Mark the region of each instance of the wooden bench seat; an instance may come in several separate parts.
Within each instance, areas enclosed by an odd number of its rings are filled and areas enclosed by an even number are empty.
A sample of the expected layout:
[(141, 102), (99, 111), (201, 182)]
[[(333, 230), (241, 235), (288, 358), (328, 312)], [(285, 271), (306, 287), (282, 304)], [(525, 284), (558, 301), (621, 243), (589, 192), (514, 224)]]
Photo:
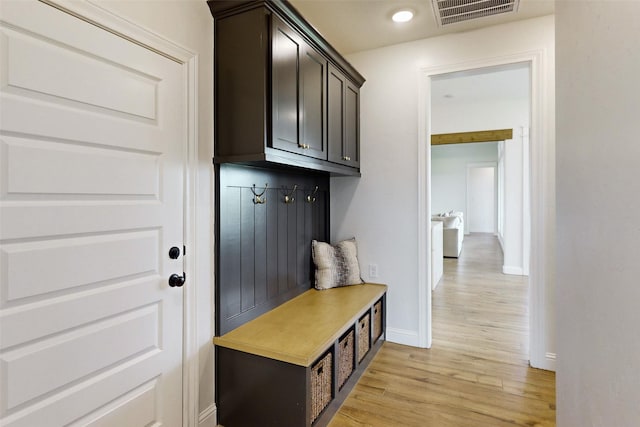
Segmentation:
[(320, 291), (312, 289), (222, 336), (214, 338), (215, 345), (269, 358), (305, 367), (309, 366), (323, 354), (330, 345), (335, 341), (367, 310), (386, 292), (387, 286), (376, 284), (365, 284), (336, 288)]
[[(385, 302), (387, 286), (379, 284), (363, 284), (319, 291), (312, 289), (220, 337), (215, 337), (217, 364), (217, 385), (219, 422), (226, 427), (247, 425), (276, 426), (317, 426), (326, 425), (379, 348), (384, 337)], [(314, 405), (312, 385), (318, 370), (313, 368), (328, 354), (332, 354), (330, 403), (318, 417), (312, 410)], [(337, 384), (340, 361), (347, 332), (354, 338), (351, 353), (350, 378), (343, 384)], [(366, 344), (360, 349), (359, 339)]]

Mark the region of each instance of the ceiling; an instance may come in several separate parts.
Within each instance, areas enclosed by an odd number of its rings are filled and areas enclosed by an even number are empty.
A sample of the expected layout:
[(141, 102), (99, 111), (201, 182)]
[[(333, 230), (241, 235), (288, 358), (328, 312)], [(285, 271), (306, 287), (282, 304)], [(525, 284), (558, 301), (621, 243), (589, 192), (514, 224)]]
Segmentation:
[[(330, 43), (342, 54), (347, 54), (451, 33), (467, 31), (483, 27), (546, 15), (554, 14), (554, 0), (520, 0), (519, 12), (486, 17), (450, 25), (443, 28), (437, 27), (431, 0), (288, 0), (325, 38)], [(407, 23), (396, 23), (391, 20), (391, 14), (402, 8), (411, 8), (415, 13), (414, 19)]]
[(431, 101), (433, 106), (443, 106), (464, 103), (464, 104), (515, 100), (520, 99), (529, 99), (530, 89), (530, 79), (529, 64), (525, 63), (507, 65), (446, 74), (433, 77), (431, 83)]

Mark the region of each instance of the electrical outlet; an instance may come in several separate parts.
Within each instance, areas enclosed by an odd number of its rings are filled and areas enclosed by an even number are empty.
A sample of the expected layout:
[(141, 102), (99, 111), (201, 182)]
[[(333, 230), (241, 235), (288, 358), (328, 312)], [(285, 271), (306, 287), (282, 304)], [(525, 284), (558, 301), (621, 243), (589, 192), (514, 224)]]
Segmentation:
[(378, 265), (376, 264), (369, 264), (369, 278), (378, 278)]

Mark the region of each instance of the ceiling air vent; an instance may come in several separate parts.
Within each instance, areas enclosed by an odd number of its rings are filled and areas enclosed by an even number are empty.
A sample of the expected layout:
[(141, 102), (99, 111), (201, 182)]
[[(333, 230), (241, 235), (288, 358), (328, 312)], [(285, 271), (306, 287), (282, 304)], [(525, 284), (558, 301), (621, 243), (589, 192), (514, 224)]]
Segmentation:
[(520, 0), (432, 0), (432, 2), (438, 25), (442, 27), (447, 25), (484, 17), (517, 11)]

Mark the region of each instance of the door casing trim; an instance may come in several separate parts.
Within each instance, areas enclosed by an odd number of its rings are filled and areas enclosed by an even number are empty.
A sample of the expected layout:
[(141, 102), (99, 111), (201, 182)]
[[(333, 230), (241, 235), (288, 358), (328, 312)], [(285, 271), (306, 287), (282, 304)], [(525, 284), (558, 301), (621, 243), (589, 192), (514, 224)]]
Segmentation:
[(431, 166), (430, 140), (431, 136), (431, 110), (430, 102), (432, 77), (443, 74), (517, 63), (529, 63), (531, 72), (530, 177), (531, 200), (530, 209), (531, 244), (529, 284), (530, 332), (530, 363), (533, 367), (551, 370), (555, 370), (555, 365), (546, 354), (547, 333), (546, 310), (546, 284), (548, 273), (544, 261), (545, 248), (551, 243), (547, 241), (544, 217), (545, 199), (545, 158), (547, 157), (545, 140), (546, 134), (543, 121), (548, 113), (545, 109), (547, 102), (546, 95), (548, 82), (544, 72), (547, 53), (546, 49), (539, 49), (460, 63), (445, 64), (418, 69), (419, 88), (418, 99), (418, 225), (418, 279), (418, 341), (420, 347), (430, 348), (432, 343), (432, 324), (430, 271), (431, 267), (429, 257), (431, 233), (428, 223), (431, 210)]

